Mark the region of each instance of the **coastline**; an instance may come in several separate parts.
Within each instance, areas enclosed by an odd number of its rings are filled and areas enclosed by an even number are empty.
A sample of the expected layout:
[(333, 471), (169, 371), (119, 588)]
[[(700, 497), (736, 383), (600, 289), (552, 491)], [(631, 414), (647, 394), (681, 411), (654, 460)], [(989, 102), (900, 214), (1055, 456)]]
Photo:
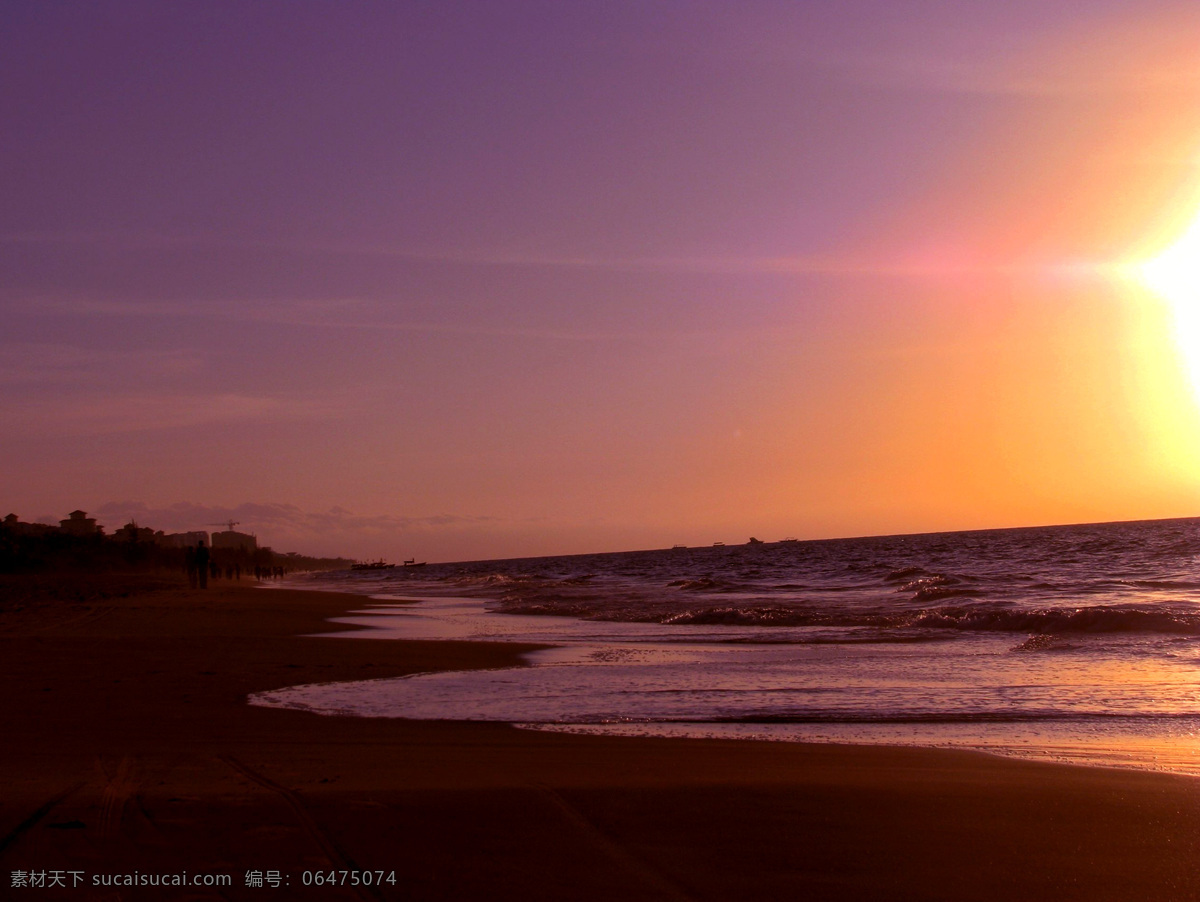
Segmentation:
[[(289, 898), (665, 898), (1173, 899), (1200, 896), (1200, 784), (1190, 777), (1019, 761), (975, 752), (917, 748), (588, 736), (520, 730), (504, 724), (335, 718), (247, 705), (248, 694), (309, 682), (391, 677), (430, 670), (511, 667), (530, 646), (504, 643), (406, 641), (375, 642), (327, 637), (341, 627), (326, 621), (368, 603), (367, 598), (320, 591), (220, 586), (206, 592), (132, 587), (127, 594), (33, 604), (0, 613), (0, 668), (7, 686), (0, 715), (12, 740), (0, 746), (7, 785), (0, 800), (0, 852), (7, 870), (82, 870), (90, 874), (159, 871), (228, 872), (234, 885), (211, 898), (259, 898), (266, 890), (242, 885), (247, 870), (290, 872)], [(399, 882), (379, 889), (298, 886), (302, 870), (394, 869)], [(113, 889), (78, 888), (72, 898), (111, 898)]]
[[(788, 654), (789, 643), (747, 642), (731, 655), (728, 633), (701, 628), (688, 639), (654, 624), (625, 624), (563, 616), (495, 615), (480, 597), (355, 592), (351, 582), (320, 590), (346, 592), (371, 601), (371, 608), (337, 620), (338, 626), (358, 628), (351, 636), (384, 641), (427, 640), (538, 643), (541, 649), (523, 656), (521, 669), (424, 673), (412, 681), (359, 680), (304, 684), (250, 696), (250, 703), (328, 715), (511, 723), (524, 729), (633, 737), (723, 739), (960, 749), (1030, 760), (1200, 776), (1200, 756), (1194, 719), (1045, 719), (1036, 710), (1026, 724), (1012, 711), (972, 720), (972, 710), (940, 708), (921, 717), (920, 701), (893, 721), (849, 716), (805, 719), (771, 697), (771, 693), (832, 697), (843, 683), (857, 685), (861, 672), (911, 680), (932, 662), (915, 661), (903, 643), (879, 646), (866, 661), (856, 654), (833, 671), (820, 656)], [(1047, 700), (1053, 697), (1056, 661), (1045, 657), (1029, 662), (1041, 669), (976, 672), (980, 697), (1000, 698), (1010, 687), (994, 683), (998, 675), (1039, 689)], [(714, 709), (703, 693), (739, 695), (749, 680), (759, 687)], [(988, 651), (1002, 661), (1024, 650), (1001, 638)], [(1161, 674), (1190, 694), (1192, 684), (1177, 674)], [(1106, 703), (1115, 708), (1129, 701), (1113, 693)], [(800, 642), (796, 645), (807, 652), (823, 644)], [(899, 658), (908, 671), (894, 669)]]

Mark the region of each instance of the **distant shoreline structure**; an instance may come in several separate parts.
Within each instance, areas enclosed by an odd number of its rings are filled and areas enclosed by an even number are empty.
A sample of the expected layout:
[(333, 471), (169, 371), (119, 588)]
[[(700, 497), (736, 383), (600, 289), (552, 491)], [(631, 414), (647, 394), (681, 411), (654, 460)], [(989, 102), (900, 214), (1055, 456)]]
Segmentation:
[(24, 522), (13, 512), (0, 519), (0, 573), (44, 572), (62, 569), (82, 571), (153, 570), (175, 569), (183, 566), (185, 554), (201, 545), (209, 548), (215, 561), (228, 568), (252, 571), (257, 567), (280, 571), (344, 569), (353, 563), (349, 558), (308, 556), (293, 552), (280, 553), (258, 543), (257, 535), (235, 531), (231, 522), (228, 529), (211, 534), (203, 529), (172, 533), (141, 526), (133, 519), (110, 535), (84, 510), (76, 509), (56, 525)]

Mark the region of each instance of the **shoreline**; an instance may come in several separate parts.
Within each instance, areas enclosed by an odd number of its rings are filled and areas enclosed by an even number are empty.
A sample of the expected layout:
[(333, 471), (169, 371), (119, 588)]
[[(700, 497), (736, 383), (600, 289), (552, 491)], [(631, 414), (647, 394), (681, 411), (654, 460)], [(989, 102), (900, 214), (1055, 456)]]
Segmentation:
[[(1170, 774), (1027, 761), (968, 751), (908, 747), (585, 736), (524, 730), (498, 723), (333, 718), (246, 704), (248, 694), (302, 683), (399, 676), (428, 670), (511, 666), (536, 645), (408, 640), (384, 643), (332, 638), (329, 620), (373, 600), (312, 589), (220, 587), (204, 592), (166, 588), (78, 603), (52, 602), (0, 613), (0, 667), (8, 687), (0, 714), (15, 738), (0, 749), (9, 784), (0, 798), (0, 853), (8, 870), (61, 869), (100, 873), (228, 871), (236, 880), (222, 898), (257, 898), (264, 890), (241, 885), (246, 870), (278, 870), (293, 875), (288, 897), (339, 898), (755, 898), (1181, 898), (1200, 895), (1200, 799), (1194, 779)], [(365, 895), (362, 888), (298, 886), (303, 869), (395, 869), (399, 883)], [(101, 898), (82, 886), (73, 898)]]
[[(1140, 720), (1131, 728), (1118, 721), (1091, 730), (1038, 722), (1034, 727), (1019, 721), (987, 721), (769, 720), (691, 719), (670, 713), (658, 721), (651, 712), (634, 719), (620, 717), (621, 709), (610, 709), (597, 719), (578, 718), (578, 711), (548, 708), (495, 713), (492, 700), (515, 692), (535, 698), (554, 689), (553, 683), (524, 681), (527, 675), (515, 674), (509, 679), (501, 678), (495, 692), (476, 694), (472, 705), (442, 695), (436, 703), (421, 701), (428, 689), (408, 693), (401, 687), (379, 693), (370, 682), (352, 681), (352, 685), (305, 684), (251, 696), (250, 704), (309, 712), (324, 716), (342, 715), (374, 718), (425, 719), (431, 709), (450, 712), (446, 719), (461, 722), (506, 723), (520, 729), (581, 735), (603, 735), (636, 738), (716, 739), (740, 741), (962, 750), (1019, 760), (1200, 777), (1200, 754), (1187, 725), (1160, 725), (1158, 733), (1139, 732)], [(630, 646), (622, 636), (580, 638), (562, 627), (545, 628), (538, 617), (487, 614), (483, 600), (473, 596), (366, 593), (317, 587), (313, 590), (358, 596), (369, 608), (339, 619), (337, 625), (348, 638), (390, 641), (463, 639), (488, 643), (540, 643), (536, 650), (550, 655), (521, 653), (527, 668), (580, 664), (579, 653), (614, 654)], [(636, 636), (632, 645), (639, 649), (656, 646), (655, 639)], [(454, 613), (442, 613), (439, 603), (454, 603)], [(480, 610), (459, 611), (464, 603)], [(510, 631), (504, 628), (520, 621), (526, 622)], [(574, 622), (570, 616), (547, 619)], [(469, 685), (483, 675), (454, 685)]]

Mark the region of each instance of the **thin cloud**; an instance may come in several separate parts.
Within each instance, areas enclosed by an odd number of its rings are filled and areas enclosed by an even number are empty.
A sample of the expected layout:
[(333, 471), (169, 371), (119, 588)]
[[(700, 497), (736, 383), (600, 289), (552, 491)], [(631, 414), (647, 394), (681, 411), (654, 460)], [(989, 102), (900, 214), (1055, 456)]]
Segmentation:
[(239, 531), (259, 534), (259, 538), (269, 543), (277, 536), (296, 541), (335, 538), (350, 540), (382, 535), (391, 536), (416, 530), (449, 530), (501, 523), (501, 518), (444, 514), (428, 516), (362, 515), (337, 506), (321, 512), (308, 511), (289, 503), (245, 503), (233, 506), (207, 505), (191, 502), (181, 502), (155, 507), (141, 501), (109, 501), (99, 506), (93, 513), (101, 523), (115, 529), (133, 519), (141, 525), (168, 531), (185, 531), (218, 527), (234, 520)]
[(160, 392), (156, 393), (90, 394), (67, 397), (28, 399), (10, 399), (3, 403), (3, 411), (7, 427), (26, 435), (59, 436), (104, 435), (191, 427), (231, 422), (276, 421), (316, 417), (327, 418), (337, 413), (341, 406), (319, 400), (257, 395), (231, 392), (209, 393)]
[[(502, 338), (525, 338), (574, 342), (645, 341), (645, 334), (634, 332), (592, 331), (450, 322), (420, 322), (387, 320), (387, 306), (379, 302), (357, 299), (303, 300), (282, 302), (276, 299), (259, 302), (241, 300), (237, 302), (201, 301), (114, 300), (73, 296), (38, 296), (26, 298), (23, 305), (29, 313), (48, 315), (175, 318), (182, 319), (216, 319), (226, 322), (241, 322), (341, 330), (484, 336)], [(356, 313), (355, 318), (348, 318), (347, 313)]]
[[(235, 242), (214, 237), (192, 236), (160, 236), (163, 245), (203, 248), (234, 247), (311, 254), (323, 254), (502, 268), (570, 269), (637, 273), (728, 274), (734, 275), (783, 274), (844, 277), (937, 274), (942, 271), (911, 264), (902, 251), (881, 255), (854, 253), (803, 253), (767, 256), (722, 255), (686, 256), (615, 256), (576, 254), (542, 254), (531, 252), (477, 249), (446, 251), (436, 249), (359, 244), (262, 242), (258, 241)], [(229, 300), (200, 297), (166, 301), (152, 298), (111, 298), (72, 294), (24, 294), (0, 299), (31, 313), (196, 318), (213, 318), (329, 328), (372, 329), (538, 337), (583, 340), (629, 338), (624, 334), (434, 322), (387, 321), (392, 306), (387, 299), (350, 295), (313, 298), (243, 298)], [(103, 236), (65, 232), (60, 238), (62, 244), (101, 241)], [(1009, 264), (982, 264), (977, 268), (995, 270)], [(138, 237), (134, 244), (144, 246), (157, 239)], [(127, 238), (120, 232), (106, 237), (118, 243)], [(0, 241), (23, 240), (11, 235), (0, 237)], [(49, 234), (39, 240), (53, 241)]]
[(177, 375), (198, 372), (204, 364), (201, 355), (191, 350), (160, 350), (118, 351), (80, 347), (76, 345), (32, 342), (0, 346), (0, 385), (49, 385), (84, 384), (117, 367), (161, 374)]

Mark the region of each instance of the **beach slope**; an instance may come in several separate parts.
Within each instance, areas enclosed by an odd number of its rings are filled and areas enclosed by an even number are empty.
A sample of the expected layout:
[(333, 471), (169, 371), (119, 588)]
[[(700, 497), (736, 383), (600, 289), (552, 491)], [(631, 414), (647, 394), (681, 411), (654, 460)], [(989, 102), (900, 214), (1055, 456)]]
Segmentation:
[[(333, 629), (326, 619), (366, 605), (363, 598), (328, 593), (221, 587), (205, 592), (171, 588), (114, 591), (75, 599), (13, 592), (0, 613), (0, 672), (4, 678), (0, 852), (5, 890), (30, 874), (63, 872), (69, 898), (570, 899), (1200, 899), (1200, 783), (1187, 777), (1023, 762), (952, 751), (720, 741), (626, 739), (520, 731), (506, 725), (354, 719), (248, 706), (247, 694), (309, 682), (388, 677), (424, 671), (518, 665), (523, 646), (476, 643), (378, 641), (306, 636)], [(181, 873), (228, 875), (230, 887), (135, 888), (95, 885), (107, 876)], [(396, 878), (380, 886), (354, 886), (341, 874), (367, 870)], [(304, 886), (332, 873), (338, 886)]]

